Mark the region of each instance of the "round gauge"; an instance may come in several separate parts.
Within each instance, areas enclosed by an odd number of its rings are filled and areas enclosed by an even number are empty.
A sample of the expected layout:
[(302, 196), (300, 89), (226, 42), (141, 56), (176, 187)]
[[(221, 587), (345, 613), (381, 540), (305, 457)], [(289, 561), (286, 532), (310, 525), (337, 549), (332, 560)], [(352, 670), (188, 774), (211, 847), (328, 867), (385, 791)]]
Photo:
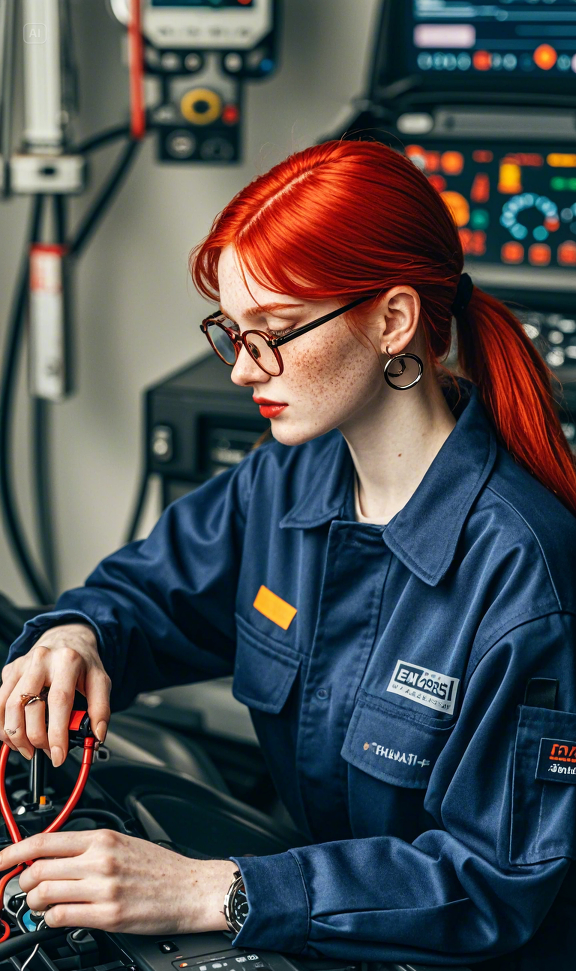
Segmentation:
[(505, 227), (516, 240), (522, 240), (526, 238), (530, 231), (528, 227), (518, 220), (518, 216), (522, 212), (530, 209), (534, 209), (543, 216), (543, 221), (532, 229), (532, 236), (538, 242), (542, 242), (547, 239), (550, 233), (558, 229), (560, 224), (559, 214), (557, 205), (548, 197), (527, 192), (512, 196), (503, 206), (500, 221), (501, 225)]

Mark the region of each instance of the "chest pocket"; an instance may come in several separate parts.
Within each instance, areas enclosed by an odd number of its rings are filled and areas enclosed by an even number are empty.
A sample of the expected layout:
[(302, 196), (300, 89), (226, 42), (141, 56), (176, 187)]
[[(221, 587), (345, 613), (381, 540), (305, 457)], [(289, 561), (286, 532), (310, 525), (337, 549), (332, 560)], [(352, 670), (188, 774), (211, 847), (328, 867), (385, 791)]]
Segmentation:
[(255, 629), (236, 613), (237, 637), (236, 657), (232, 692), (235, 698), (249, 707), (268, 713), (278, 714), (286, 702), (300, 666), (301, 657), (289, 647)]
[(437, 759), (448, 739), (453, 727), (441, 723), (434, 717), (406, 710), (397, 705), (361, 691), (360, 695), (347, 732), (341, 755), (347, 762), (366, 773), (393, 785), (408, 788), (425, 789)]

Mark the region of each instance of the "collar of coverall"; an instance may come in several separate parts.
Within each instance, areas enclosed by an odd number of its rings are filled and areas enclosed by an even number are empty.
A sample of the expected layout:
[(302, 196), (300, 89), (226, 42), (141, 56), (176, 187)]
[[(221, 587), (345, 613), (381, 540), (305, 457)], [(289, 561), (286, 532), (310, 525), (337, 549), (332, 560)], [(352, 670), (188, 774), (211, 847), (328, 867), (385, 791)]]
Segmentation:
[[(456, 425), (433, 461), (422, 481), (408, 502), (383, 530), (383, 539), (387, 547), (416, 575), (433, 587), (443, 578), (453, 561), (457, 544), (469, 512), (491, 473), (496, 459), (497, 443), (495, 432), (480, 401), (476, 387), (469, 381), (458, 379), (460, 399), (455, 403), (453, 389), (444, 390), (457, 420)], [(350, 453), (344, 439), (338, 431), (326, 436), (331, 461), (317, 461), (317, 469), (303, 495), (280, 521), (281, 528), (313, 528), (335, 519), (354, 521), (354, 469)]]

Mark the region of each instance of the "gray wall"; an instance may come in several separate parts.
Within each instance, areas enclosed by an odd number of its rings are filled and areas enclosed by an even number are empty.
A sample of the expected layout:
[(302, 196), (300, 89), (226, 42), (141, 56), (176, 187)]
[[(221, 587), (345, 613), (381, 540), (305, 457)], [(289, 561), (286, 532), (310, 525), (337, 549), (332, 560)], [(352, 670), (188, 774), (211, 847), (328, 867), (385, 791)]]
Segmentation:
[[(306, 147), (333, 131), (344, 118), (352, 97), (362, 94), (379, 0), (285, 0), (281, 69), (270, 82), (248, 85), (246, 101), (245, 160), (240, 166), (160, 165), (154, 161), (154, 137), (149, 138), (116, 201), (77, 265), (74, 296), (78, 346), (79, 392), (64, 404), (52, 406), (52, 457), (61, 588), (80, 584), (100, 558), (115, 549), (122, 540), (137, 484), (141, 435), (141, 389), (205, 352), (197, 325), (207, 309), (187, 276), (187, 257), (192, 246), (206, 234), (214, 216), (243, 185), (291, 152)], [(127, 75), (120, 56), (122, 29), (107, 13), (104, 0), (71, 0), (81, 80), (81, 113), (73, 128), (78, 139), (127, 118)], [(0, 204), (0, 340), (4, 340), (8, 309), (28, 218), (30, 199), (20, 197)], [(21, 503), (30, 529), (25, 389), (21, 388), (18, 420), (16, 472)], [(77, 221), (119, 151), (118, 145), (94, 154), (89, 192), (71, 204), (71, 224)], [(5, 536), (0, 532), (0, 590), (22, 603), (30, 601), (8, 552)], [(158, 497), (152, 494), (142, 528), (145, 533), (158, 515)]]

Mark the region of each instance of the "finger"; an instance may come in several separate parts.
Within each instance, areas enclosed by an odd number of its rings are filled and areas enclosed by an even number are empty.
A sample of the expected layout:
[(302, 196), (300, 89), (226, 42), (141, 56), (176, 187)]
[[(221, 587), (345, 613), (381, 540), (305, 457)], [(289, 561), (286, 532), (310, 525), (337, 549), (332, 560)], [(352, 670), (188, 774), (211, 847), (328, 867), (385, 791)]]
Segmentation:
[(66, 757), (68, 749), (68, 727), (73, 706), (76, 685), (81, 671), (83, 660), (79, 654), (73, 649), (62, 648), (54, 656), (54, 664), (52, 672), (52, 682), (48, 696), (49, 719), (48, 734), (49, 745), (54, 766), (60, 765)]
[(110, 679), (104, 670), (95, 666), (91, 666), (86, 674), (85, 688), (91, 727), (98, 741), (104, 742), (110, 718)]
[(43, 881), (27, 894), (27, 903), (32, 910), (43, 911), (52, 906), (59, 903), (75, 902), (80, 903), (91, 903), (98, 890), (93, 886), (91, 893), (89, 883), (85, 880), (57, 880), (53, 881)]
[(13, 747), (4, 731), (5, 707), (9, 696), (20, 677), (20, 673), (14, 663), (4, 667), (2, 674), (2, 683), (0, 687), (0, 738), (9, 744)]
[(34, 748), (26, 734), (26, 726), (22, 695), (33, 696), (40, 693), (44, 685), (44, 674), (39, 670), (27, 669), (26, 673), (19, 679), (9, 696), (5, 708), (5, 714), (4, 731), (11, 741), (26, 758), (30, 759), (33, 754)]
[[(55, 905), (48, 910), (44, 919), (47, 925), (51, 927), (88, 927), (111, 931), (122, 931), (122, 918), (117, 904), (95, 903), (64, 903)], [(126, 928), (127, 932), (132, 928)], [(149, 928), (149, 923), (145, 926)]]
[(35, 748), (44, 749), (48, 747), (48, 739), (46, 725), (46, 707), (44, 701), (35, 701), (25, 705), (24, 709), (26, 732), (27, 737)]
[(4, 848), (0, 853), (0, 871), (29, 860), (35, 860), (41, 857), (65, 857), (78, 855), (86, 850), (90, 841), (94, 839), (94, 832), (71, 831), (62, 833), (37, 834)]
[(92, 874), (88, 863), (84, 866), (82, 862), (85, 858), (85, 853), (73, 856), (53, 858), (38, 858), (28, 867), (24, 870), (19, 879), (21, 889), (27, 894), (44, 881), (79, 880)]

